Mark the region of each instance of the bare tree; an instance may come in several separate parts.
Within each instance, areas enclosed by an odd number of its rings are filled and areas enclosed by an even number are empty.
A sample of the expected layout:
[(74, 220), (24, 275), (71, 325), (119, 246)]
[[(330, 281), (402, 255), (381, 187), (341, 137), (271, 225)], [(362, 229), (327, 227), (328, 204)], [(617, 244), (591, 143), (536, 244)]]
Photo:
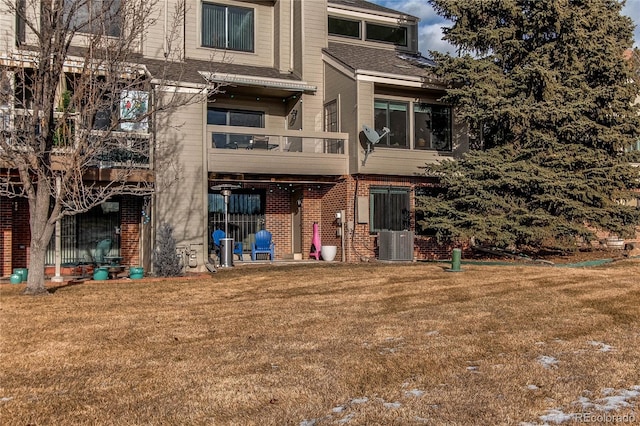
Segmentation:
[[(0, 197), (27, 197), (29, 206), (31, 233), (29, 271), (26, 294), (45, 294), (44, 273), (46, 251), (57, 222), (64, 216), (83, 213), (117, 195), (149, 195), (154, 191), (151, 156), (154, 145), (154, 118), (158, 112), (167, 113), (186, 103), (194, 102), (197, 95), (186, 96), (167, 89), (166, 71), (179, 64), (182, 54), (177, 48), (184, 14), (184, 2), (177, 6), (171, 19), (174, 28), (166, 33), (163, 59), (143, 60), (141, 53), (146, 33), (157, 21), (157, 0), (0, 0), (5, 9), (16, 16), (15, 45), (7, 45), (5, 58), (0, 63), (0, 104), (3, 108), (3, 123), (7, 129), (0, 139)], [(177, 80), (175, 72), (171, 80)]]

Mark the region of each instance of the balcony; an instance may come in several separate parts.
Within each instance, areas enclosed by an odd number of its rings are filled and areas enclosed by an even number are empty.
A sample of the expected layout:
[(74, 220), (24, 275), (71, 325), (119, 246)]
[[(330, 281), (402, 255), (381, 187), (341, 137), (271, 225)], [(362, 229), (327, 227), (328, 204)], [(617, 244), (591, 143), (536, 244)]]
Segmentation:
[(348, 173), (348, 133), (316, 132), (293, 130), (284, 130), (276, 132), (261, 128), (209, 125), (207, 129), (206, 140), (209, 145), (208, 152), (208, 171), (223, 173), (261, 173), (311, 175), (343, 175)]

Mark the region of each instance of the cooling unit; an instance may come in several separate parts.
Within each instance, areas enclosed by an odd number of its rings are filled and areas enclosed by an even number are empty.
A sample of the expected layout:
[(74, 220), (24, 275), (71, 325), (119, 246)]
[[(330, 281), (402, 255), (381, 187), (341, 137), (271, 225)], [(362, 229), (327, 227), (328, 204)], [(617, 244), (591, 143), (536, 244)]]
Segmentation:
[(414, 233), (411, 231), (380, 231), (378, 236), (379, 260), (396, 261), (412, 261), (414, 252)]

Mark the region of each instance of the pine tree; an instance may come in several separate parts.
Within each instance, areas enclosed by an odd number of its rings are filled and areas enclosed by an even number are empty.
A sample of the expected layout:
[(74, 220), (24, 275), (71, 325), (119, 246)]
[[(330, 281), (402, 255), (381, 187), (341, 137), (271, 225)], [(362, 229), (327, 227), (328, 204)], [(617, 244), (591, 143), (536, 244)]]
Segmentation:
[(505, 247), (575, 247), (577, 242), (593, 240), (596, 229), (615, 233), (623, 237), (632, 234), (640, 221), (640, 210), (624, 205), (618, 201), (634, 197), (632, 190), (639, 187), (638, 169), (632, 167), (623, 152), (640, 137), (640, 119), (635, 101), (640, 86), (630, 63), (622, 53), (632, 45), (632, 21), (621, 14), (622, 4), (614, 0), (497, 0), (491, 1), (429, 0), (438, 13), (454, 23), (445, 32), (445, 38), (460, 49), (458, 57), (432, 52), (439, 65), (436, 72), (449, 86), (443, 101), (456, 105), (457, 116), (467, 122), (479, 141), (480, 149), (470, 151), (459, 160), (425, 167), (427, 173), (440, 176), (445, 191), (418, 198), (417, 221), (422, 230), (444, 241), (473, 237), (479, 242)]
[(154, 271), (157, 276), (164, 277), (178, 276), (182, 274), (182, 266), (177, 255), (176, 248), (176, 242), (173, 236), (173, 228), (167, 223), (163, 223), (159, 228), (157, 238), (156, 250), (154, 254)]

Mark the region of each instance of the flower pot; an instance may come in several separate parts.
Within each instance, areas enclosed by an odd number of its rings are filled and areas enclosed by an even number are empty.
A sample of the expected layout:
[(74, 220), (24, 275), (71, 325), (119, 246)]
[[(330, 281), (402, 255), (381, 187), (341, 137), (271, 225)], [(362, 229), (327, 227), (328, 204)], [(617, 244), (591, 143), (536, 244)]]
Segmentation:
[(28, 278), (28, 269), (26, 268), (14, 268), (13, 273), (14, 274), (19, 275), (21, 278), (21, 282), (26, 282)]
[(323, 245), (321, 248), (321, 256), (324, 261), (329, 261), (329, 262), (333, 261), (337, 253), (337, 246), (327, 245)]
[(107, 280), (109, 276), (108, 275), (108, 269), (104, 267), (100, 267), (95, 269), (93, 275), (93, 279), (97, 281), (100, 281)]
[(22, 276), (14, 273), (10, 277), (10, 283), (13, 284), (20, 284), (22, 281)]
[(129, 278), (133, 280), (140, 279), (144, 278), (144, 268), (142, 267), (135, 267), (131, 266), (129, 270)]

